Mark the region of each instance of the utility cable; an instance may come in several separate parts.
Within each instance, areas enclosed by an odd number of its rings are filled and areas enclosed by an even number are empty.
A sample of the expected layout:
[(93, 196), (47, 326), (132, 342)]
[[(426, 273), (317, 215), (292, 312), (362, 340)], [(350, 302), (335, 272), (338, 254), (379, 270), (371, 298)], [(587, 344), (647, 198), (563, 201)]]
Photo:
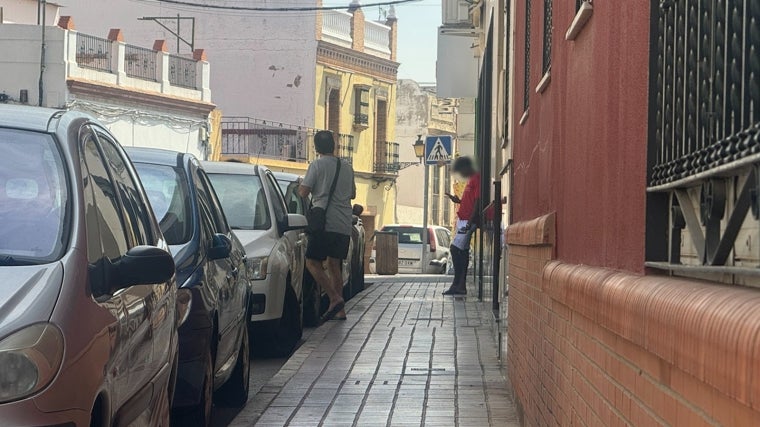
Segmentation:
[[(230, 6), (211, 4), (204, 4), (181, 0), (154, 0), (159, 3), (163, 3), (209, 9), (245, 11), (270, 12), (295, 12), (312, 11), (335, 10), (341, 10), (350, 8), (350, 6), (323, 6), (319, 7), (315, 6), (301, 7), (276, 7), (272, 8), (264, 7)], [(379, 2), (361, 5), (356, 7), (367, 8), (381, 6), (386, 6), (409, 3), (419, 2), (423, 0), (393, 0), (389, 1)]]

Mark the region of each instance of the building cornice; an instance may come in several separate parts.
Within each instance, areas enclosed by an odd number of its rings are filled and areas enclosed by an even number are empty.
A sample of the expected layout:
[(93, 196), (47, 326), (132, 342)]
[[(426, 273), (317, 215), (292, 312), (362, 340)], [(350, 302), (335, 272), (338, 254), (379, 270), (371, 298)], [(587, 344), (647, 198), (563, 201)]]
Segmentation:
[(317, 49), (317, 62), (321, 64), (337, 68), (368, 75), (389, 83), (396, 83), (399, 64), (394, 61), (378, 57), (351, 49), (320, 40)]
[(169, 110), (194, 116), (208, 117), (209, 113), (217, 107), (214, 104), (202, 101), (162, 94), (130, 88), (126, 88), (109, 84), (102, 83), (69, 78), (67, 81), (68, 88), (73, 94), (112, 100), (119, 100), (155, 108), (159, 110)]

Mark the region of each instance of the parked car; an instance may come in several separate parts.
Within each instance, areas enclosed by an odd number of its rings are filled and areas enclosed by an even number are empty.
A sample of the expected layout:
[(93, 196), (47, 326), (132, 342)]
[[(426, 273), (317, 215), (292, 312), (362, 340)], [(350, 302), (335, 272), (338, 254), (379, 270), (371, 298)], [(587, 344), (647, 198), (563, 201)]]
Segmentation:
[(212, 182), (232, 230), (244, 245), (251, 284), (250, 320), (252, 330), (257, 336), (268, 342), (265, 348), (274, 354), (287, 355), (292, 351), (302, 336), (303, 324), (302, 308), (303, 294), (302, 280), (305, 267), (304, 257), (306, 245), (302, 230), (307, 226), (306, 218), (302, 215), (288, 213), (284, 199), (272, 174), (266, 166), (227, 162), (204, 162), (203, 166)]
[(113, 136), (89, 116), (80, 113), (22, 106), (0, 106), (0, 311), (0, 424), (11, 426), (103, 426), (136, 424), (167, 427), (176, 377), (178, 346), (177, 328), (187, 311), (188, 294), (176, 290), (174, 263), (133, 166)]
[[(449, 257), (449, 249), (451, 242), (451, 234), (449, 230), (440, 226), (428, 226), (428, 245), (423, 249), (423, 227), (419, 225), (403, 225), (393, 224), (384, 226), (381, 231), (398, 232), (398, 273), (417, 274), (446, 274)], [(373, 247), (369, 263), (371, 273), (376, 274), (376, 252)]]
[[(348, 258), (342, 263), (342, 280), (344, 292), (344, 300), (348, 300), (364, 289), (364, 277), (363, 258), (365, 243), (364, 237), (365, 233), (359, 216), (353, 215), (353, 226)], [(304, 307), (303, 311), (304, 323), (310, 326), (316, 326), (319, 322), (322, 314), (327, 310), (329, 303), (325, 293), (305, 268), (303, 281)], [(303, 180), (301, 176), (295, 174), (280, 172), (274, 172), (288, 209), (289, 213), (299, 214), (307, 216), (310, 208), (310, 197), (303, 198), (298, 194), (297, 190)], [(308, 243), (308, 237), (304, 232), (302, 238)]]
[(179, 330), (179, 366), (177, 386), (173, 407), (183, 409), (175, 413), (182, 418), (181, 425), (210, 425), (213, 392), (218, 390), (217, 402), (241, 407), (247, 402), (249, 389), (250, 349), (247, 324), (247, 312), (250, 287), (244, 262), (245, 250), (228, 226), (219, 200), (198, 160), (191, 154), (148, 148), (127, 148), (126, 151), (135, 165), (161, 229), (169, 245), (177, 267), (177, 283), (192, 293), (192, 305), (188, 319)]

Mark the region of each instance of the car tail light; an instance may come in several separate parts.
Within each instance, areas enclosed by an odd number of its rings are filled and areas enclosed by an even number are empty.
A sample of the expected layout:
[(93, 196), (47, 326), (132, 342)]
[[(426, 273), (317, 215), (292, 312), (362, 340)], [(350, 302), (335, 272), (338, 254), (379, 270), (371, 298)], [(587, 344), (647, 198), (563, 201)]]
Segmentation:
[(434, 233), (432, 228), (428, 228), (428, 231), (429, 237), (428, 237), (430, 252), (435, 252), (437, 249)]

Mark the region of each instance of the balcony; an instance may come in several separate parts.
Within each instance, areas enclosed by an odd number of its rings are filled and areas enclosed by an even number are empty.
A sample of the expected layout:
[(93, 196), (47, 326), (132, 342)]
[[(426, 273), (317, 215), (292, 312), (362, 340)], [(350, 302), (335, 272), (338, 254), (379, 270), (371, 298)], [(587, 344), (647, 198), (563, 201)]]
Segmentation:
[[(652, 12), (659, 33), (652, 36), (658, 42), (651, 59), (652, 98), (654, 102), (650, 114), (649, 173), (647, 225), (647, 265), (652, 268), (735, 283), (748, 284), (760, 276), (760, 247), (755, 240), (760, 225), (760, 110), (756, 107), (760, 102), (760, 34), (757, 23), (760, 8), (749, 9), (737, 6), (739, 2), (729, 1), (702, 6), (703, 25), (685, 25), (687, 11), (671, 2), (664, 2)], [(722, 46), (727, 39), (726, 50), (711, 48), (716, 45)]]
[(399, 144), (392, 142), (376, 142), (376, 160), (374, 164), (374, 170), (375, 174), (397, 174), (400, 169), (399, 156)]
[(309, 158), (309, 147), (313, 146), (312, 142), (315, 131), (310, 128), (290, 125), (282, 123), (243, 117), (230, 117), (224, 119), (221, 124), (222, 132), (222, 155), (243, 155), (254, 159), (265, 158), (294, 162), (306, 163)]
[(75, 31), (57, 28), (68, 41), (68, 77), (76, 79), (150, 91), (178, 97), (210, 101), (210, 93), (208, 86), (210, 72), (208, 63), (201, 57), (202, 53), (187, 56), (171, 55), (164, 51), (126, 44), (116, 37), (103, 38)]
[(354, 136), (345, 134), (337, 134), (337, 148), (336, 152), (339, 157), (349, 163), (353, 164), (354, 144)]

